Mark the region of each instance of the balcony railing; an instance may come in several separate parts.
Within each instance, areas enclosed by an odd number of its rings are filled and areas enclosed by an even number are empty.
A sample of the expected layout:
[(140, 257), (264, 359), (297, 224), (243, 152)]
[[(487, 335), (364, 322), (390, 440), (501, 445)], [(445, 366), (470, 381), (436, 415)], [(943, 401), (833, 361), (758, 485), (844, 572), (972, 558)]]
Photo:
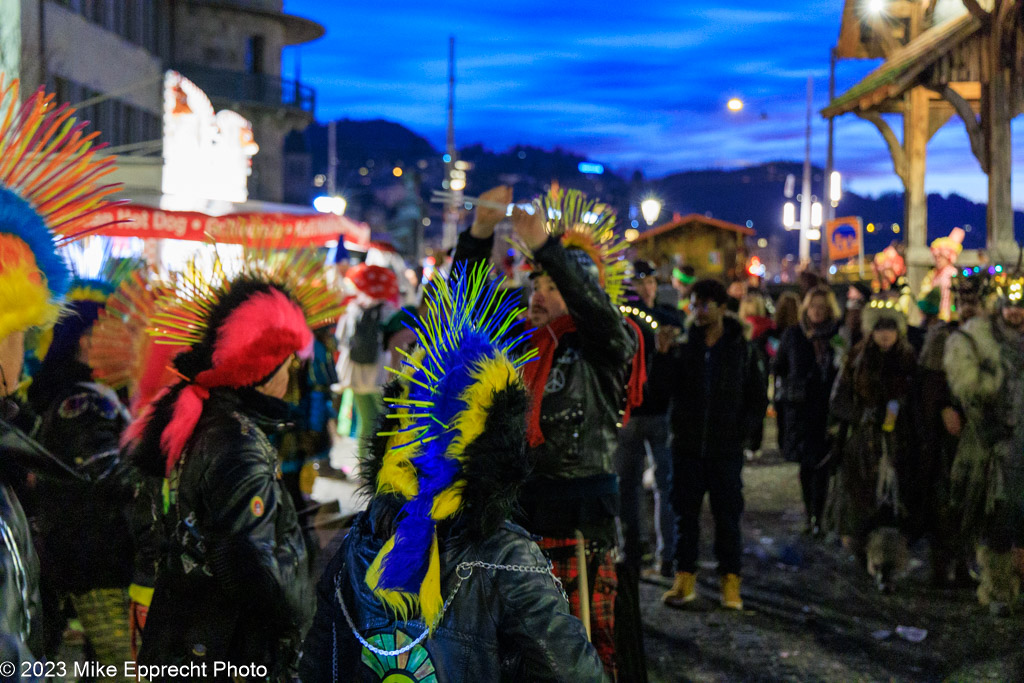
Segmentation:
[(213, 99), (231, 100), (241, 103), (280, 109), (297, 109), (314, 115), (316, 94), (314, 89), (297, 81), (264, 74), (257, 74), (214, 68), (193, 64), (178, 64), (173, 67), (203, 90)]

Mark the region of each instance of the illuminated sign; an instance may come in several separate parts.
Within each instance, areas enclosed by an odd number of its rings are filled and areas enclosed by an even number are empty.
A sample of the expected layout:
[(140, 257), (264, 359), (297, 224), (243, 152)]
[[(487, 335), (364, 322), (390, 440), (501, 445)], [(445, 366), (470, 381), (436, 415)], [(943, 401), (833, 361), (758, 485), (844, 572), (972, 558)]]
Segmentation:
[(834, 261), (856, 257), (860, 253), (862, 234), (862, 220), (858, 217), (846, 217), (829, 221), (826, 226), (826, 237), (829, 259)]
[(604, 173), (604, 168), (602, 164), (590, 162), (580, 162), (578, 165), (579, 172), (585, 174), (592, 174), (599, 175)]
[(167, 71), (164, 81), (164, 116), (162, 193), (171, 196), (176, 208), (187, 208), (190, 202), (217, 201), (244, 202), (248, 199), (247, 181), (251, 171), (251, 157), (260, 150), (254, 139), (251, 122), (235, 112), (226, 110), (215, 113), (207, 95), (192, 82), (175, 71)]

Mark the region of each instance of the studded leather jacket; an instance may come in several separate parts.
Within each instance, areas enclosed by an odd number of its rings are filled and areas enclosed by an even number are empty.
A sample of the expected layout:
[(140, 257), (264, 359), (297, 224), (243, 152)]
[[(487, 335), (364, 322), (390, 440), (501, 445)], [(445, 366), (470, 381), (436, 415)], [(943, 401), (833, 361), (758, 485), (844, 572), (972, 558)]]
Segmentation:
[[(472, 544), (443, 541), (441, 564), (443, 595), (453, 596), (432, 637), (416, 642), (425, 629), (421, 619), (398, 624), (365, 585), (365, 573), (391, 532), (379, 520), (382, 501), (376, 498), (368, 511), (360, 514), (318, 584), (318, 609), (298, 669), (303, 683), (366, 682), (385, 680), (429, 680), (445, 683), (459, 681), (560, 681), (586, 683), (606, 680), (601, 662), (548, 570), (548, 562), (524, 529), (507, 522), (492, 536)], [(399, 654), (382, 654), (404, 650)]]
[(251, 390), (214, 389), (206, 401), (202, 415), (182, 457), (169, 479), (169, 507), (165, 527), (169, 533), (166, 552), (161, 561), (138, 660), (144, 664), (206, 663), (209, 674), (215, 662), (241, 662), (267, 665), (272, 680), (284, 679), (294, 663), (302, 637), (311, 617), (313, 598), (307, 550), (294, 505), (276, 475), (277, 455), (266, 435), (286, 413), (286, 404)]
[[(617, 512), (618, 487), (613, 460), (624, 403), (629, 364), (637, 345), (625, 320), (597, 283), (570, 257), (558, 241), (553, 238), (533, 253), (535, 262), (555, 282), (577, 329), (564, 335), (556, 349), (541, 408), (540, 426), (546, 442), (534, 450), (535, 472), (524, 488), (520, 500), (526, 516), (520, 521), (530, 532), (555, 537), (572, 537), (578, 529), (588, 538), (615, 542), (614, 519)], [(489, 257), (494, 239), (479, 240), (466, 231), (460, 237), (454, 260), (474, 263)]]

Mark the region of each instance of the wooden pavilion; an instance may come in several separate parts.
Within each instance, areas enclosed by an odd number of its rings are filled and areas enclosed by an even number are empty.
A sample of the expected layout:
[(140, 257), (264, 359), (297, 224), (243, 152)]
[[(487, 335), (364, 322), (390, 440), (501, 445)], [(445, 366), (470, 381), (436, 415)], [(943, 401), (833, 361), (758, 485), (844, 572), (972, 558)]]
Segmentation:
[[(972, 151), (988, 178), (987, 248), (993, 260), (1016, 260), (1017, 248), (1013, 231), (1014, 215), (1011, 194), (1011, 120), (1022, 111), (1024, 100), (1024, 0), (885, 0), (882, 12), (871, 11), (867, 0), (845, 0), (836, 57), (842, 59), (885, 58), (885, 62), (845, 93), (834, 99), (822, 113), (827, 119), (851, 112), (877, 126), (888, 145), (895, 171), (904, 185), (909, 269), (915, 287), (932, 263), (927, 240), (927, 210), (925, 182), (927, 141), (956, 113), (966, 125)], [(899, 139), (882, 114), (901, 114), (904, 134)]]
[(744, 239), (755, 234), (754, 229), (698, 214), (681, 215), (676, 213), (670, 221), (641, 233), (632, 245), (639, 257), (649, 261), (659, 268), (667, 268), (679, 262), (693, 266), (698, 277), (710, 277), (728, 280), (734, 279), (744, 268), (747, 252)]

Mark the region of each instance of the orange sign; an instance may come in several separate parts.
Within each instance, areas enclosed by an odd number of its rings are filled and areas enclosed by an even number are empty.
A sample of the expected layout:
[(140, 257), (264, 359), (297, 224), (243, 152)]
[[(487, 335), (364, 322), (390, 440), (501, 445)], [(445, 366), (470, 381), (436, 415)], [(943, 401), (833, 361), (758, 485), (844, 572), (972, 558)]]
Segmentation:
[(855, 257), (859, 255), (863, 236), (862, 222), (860, 217), (845, 217), (829, 221), (826, 225), (826, 242), (828, 246), (828, 252), (829, 260), (836, 261)]

